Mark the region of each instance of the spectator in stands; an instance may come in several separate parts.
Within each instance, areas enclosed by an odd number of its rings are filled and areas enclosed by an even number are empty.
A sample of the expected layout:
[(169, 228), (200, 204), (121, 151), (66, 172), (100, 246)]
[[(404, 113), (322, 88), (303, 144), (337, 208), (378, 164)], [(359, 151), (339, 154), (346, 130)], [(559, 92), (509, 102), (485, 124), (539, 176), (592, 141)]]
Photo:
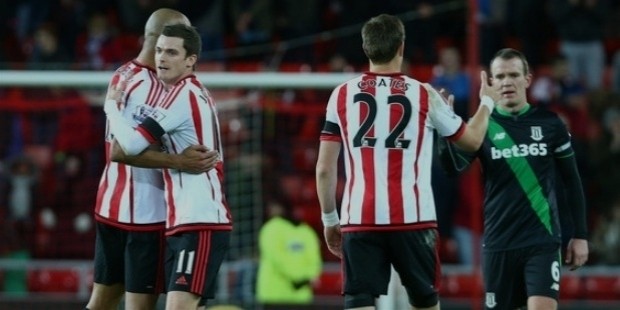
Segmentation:
[(43, 25), (36, 30), (34, 37), (34, 41), (31, 58), (30, 56), (28, 67), (31, 69), (46, 70), (59, 70), (68, 69), (70, 61), (68, 54), (64, 47), (59, 44), (57, 34), (54, 30), (51, 25)]
[(469, 118), (468, 109), (471, 83), (469, 75), (461, 68), (461, 59), (459, 50), (454, 47), (448, 47), (441, 50), (439, 54), (439, 64), (433, 68), (433, 75), (431, 83), (436, 89), (444, 89), (450, 94), (454, 95), (454, 109), (455, 113), (465, 119)]
[(551, 60), (550, 67), (550, 73), (539, 77), (534, 81), (531, 87), (530, 94), (534, 102), (558, 113), (568, 127), (573, 138), (573, 145), (580, 170), (581, 175), (584, 179), (588, 177), (588, 159), (586, 154), (590, 137), (590, 132), (591, 128), (589, 96), (584, 84), (570, 75), (568, 59), (561, 54), (556, 56)]
[(440, 0), (413, 0), (408, 1), (396, 0), (391, 0), (384, 4), (389, 7), (387, 11), (392, 14), (399, 14), (405, 12), (416, 12), (415, 18), (404, 22), (406, 33), (416, 33), (405, 41), (405, 46), (406, 58), (410, 59), (414, 61), (429, 64), (436, 62), (435, 42), (437, 29), (439, 24), (435, 11), (435, 6), (441, 2)]
[(594, 247), (595, 253), (597, 253), (599, 258), (599, 262), (605, 264), (616, 265), (620, 265), (620, 195), (613, 202), (610, 210), (601, 214), (600, 221), (596, 227), (593, 237)]
[[(594, 182), (594, 186), (598, 191), (596, 200), (601, 202), (601, 207), (597, 208), (600, 210), (615, 203), (614, 199), (616, 199), (618, 188), (617, 184), (620, 182), (620, 106), (615, 103), (606, 108), (603, 113), (601, 121), (603, 129), (603, 132), (600, 140), (590, 154), (589, 159), (592, 163), (595, 173), (592, 178)], [(616, 96), (615, 100), (618, 100)]]
[(26, 0), (24, 1), (15, 1), (19, 3), (15, 7), (15, 29), (16, 35), (21, 44), (25, 43), (36, 29), (47, 20), (53, 5), (53, 1), (43, 0)]
[(190, 19), (201, 35), (202, 41), (202, 54), (201, 59), (208, 61), (221, 61), (225, 60), (225, 56), (222, 51), (225, 47), (224, 43), (224, 39), (226, 28), (226, 10), (227, 4), (225, 0), (198, 1), (190, 0), (173, 0), (167, 2), (173, 2), (176, 9), (184, 13)]
[(613, 57), (612, 64), (612, 79), (611, 90), (616, 93), (620, 93), (620, 50), (619, 50), (617, 51), (616, 51)]
[(288, 309), (294, 305), (312, 304), (313, 295), (312, 283), (319, 277), (322, 267), (320, 244), (317, 233), (308, 225), (302, 222), (295, 216), (291, 206), (280, 201), (270, 201), (267, 206), (270, 218), (262, 227), (259, 234), (259, 242), (260, 258), (257, 279), (256, 293), (258, 302), (269, 307), (283, 307), (280, 309)]
[(547, 0), (509, 0), (506, 17), (507, 28), (519, 39), (519, 43), (524, 54), (533, 68), (539, 67), (545, 59), (546, 48), (553, 30), (553, 26), (551, 21), (549, 21), (547, 10), (544, 9), (546, 5)]
[(115, 29), (109, 22), (106, 16), (101, 13), (95, 13), (89, 18), (87, 31), (78, 42), (78, 50), (77, 54), (82, 66), (89, 69), (100, 70), (111, 69), (117, 66), (122, 60), (123, 51), (118, 41), (115, 40)]
[(158, 0), (125, 0), (121, 1), (115, 1), (115, 8), (118, 14), (118, 16), (123, 27), (126, 31), (138, 34), (142, 33), (144, 25), (147, 21), (152, 12), (159, 8), (162, 4), (162, 1)]
[(607, 4), (607, 0), (553, 0), (550, 10), (550, 14), (554, 19), (560, 40), (560, 50), (568, 59), (570, 74), (583, 81), (588, 90), (599, 90), (602, 86), (605, 61), (605, 52), (603, 44), (603, 31)]
[(504, 39), (506, 36), (506, 28), (507, 2), (510, 0), (478, 0), (478, 11), (476, 15), (477, 22), (479, 23), (480, 37), (480, 59), (481, 63), (486, 64), (490, 62), (495, 52), (504, 46)]
[(233, 21), (238, 44), (243, 45), (248, 45), (265, 43), (271, 40), (274, 27), (274, 17), (273, 19), (274, 8), (273, 0), (230, 0), (229, 5), (232, 23)]
[[(8, 197), (6, 203), (8, 207), (8, 212), (3, 215), (4, 221), (0, 221), (0, 233), (3, 245), (0, 248), (0, 257), (16, 260), (22, 260), (30, 258), (32, 251), (32, 239), (34, 222), (32, 219), (32, 211), (37, 196), (35, 192), (39, 174), (37, 168), (32, 160), (22, 155), (20, 155), (7, 161), (6, 166), (6, 171), (0, 177), (6, 177), (8, 183), (5, 188), (0, 188), (1, 191), (6, 191)], [(11, 294), (22, 294), (27, 291), (26, 272), (23, 270), (9, 270), (4, 273), (4, 286), (3, 290)], [(0, 200), (0, 207), (4, 206), (4, 201)], [(4, 213), (4, 210), (0, 210), (0, 214)]]
[[(456, 210), (459, 206), (459, 193), (458, 188), (459, 176), (450, 177), (444, 174), (440, 164), (435, 155), (432, 165), (432, 184), (437, 212), (439, 232), (444, 245), (441, 249), (442, 254), (442, 259), (447, 260), (457, 258), (461, 261), (466, 261), (470, 264), (469, 254), (457, 255), (458, 249), (463, 250), (463, 253), (472, 253), (472, 242), (456, 242), (462, 240), (463, 236), (456, 234), (464, 232), (461, 230), (456, 230), (454, 224), (454, 215)], [(433, 76), (430, 83), (437, 89), (443, 89), (454, 96), (453, 108), (456, 114), (465, 119), (469, 118), (468, 111), (470, 88), (470, 79), (468, 74), (461, 68), (461, 60), (459, 51), (454, 47), (448, 47), (443, 49), (439, 53), (439, 62), (433, 69)]]
[(569, 65), (567, 58), (564, 55), (560, 54), (552, 58), (549, 64), (549, 73), (538, 75), (532, 85), (530, 91), (530, 96), (534, 102), (540, 105), (551, 107), (561, 106), (565, 105), (566, 95), (568, 89), (574, 89), (581, 86), (581, 82), (570, 74)]
[[(318, 32), (320, 27), (321, 19), (320, 5), (319, 0), (279, 0), (276, 9), (276, 25), (279, 36), (284, 42), (312, 35)], [(315, 40), (309, 40), (298, 46), (287, 47), (284, 56), (284, 61), (289, 62), (299, 62), (309, 64), (314, 64), (315, 60), (314, 49), (314, 44)]]
[(33, 192), (33, 188), (37, 181), (38, 177), (38, 173), (37, 168), (33, 162), (26, 157), (20, 155), (7, 163), (7, 171), (10, 187), (8, 204), (9, 210), (8, 219), (15, 222), (19, 222), (29, 226), (31, 218), (31, 209), (32, 211), (34, 197)]

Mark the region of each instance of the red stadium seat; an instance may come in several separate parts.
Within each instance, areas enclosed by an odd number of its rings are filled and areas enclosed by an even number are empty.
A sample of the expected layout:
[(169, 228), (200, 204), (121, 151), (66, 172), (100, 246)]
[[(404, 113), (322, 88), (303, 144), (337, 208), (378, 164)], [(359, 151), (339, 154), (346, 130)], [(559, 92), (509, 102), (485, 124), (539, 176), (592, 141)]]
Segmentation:
[(79, 273), (74, 270), (32, 270), (28, 272), (28, 289), (32, 292), (72, 292), (74, 293), (78, 291), (79, 281)]
[(590, 275), (585, 278), (585, 282), (584, 297), (588, 299), (595, 300), (620, 300), (620, 278), (614, 275)]
[(483, 292), (483, 287), (481, 277), (475, 274), (447, 274), (442, 277), (442, 281), (440, 289), (440, 294), (442, 298), (482, 298)]
[(564, 300), (567, 299), (580, 299), (583, 297), (584, 291), (583, 279), (579, 276), (571, 275), (563, 275), (561, 279), (560, 286), (560, 299)]
[(340, 272), (323, 272), (314, 286), (314, 293), (317, 295), (340, 295), (342, 291), (342, 277)]

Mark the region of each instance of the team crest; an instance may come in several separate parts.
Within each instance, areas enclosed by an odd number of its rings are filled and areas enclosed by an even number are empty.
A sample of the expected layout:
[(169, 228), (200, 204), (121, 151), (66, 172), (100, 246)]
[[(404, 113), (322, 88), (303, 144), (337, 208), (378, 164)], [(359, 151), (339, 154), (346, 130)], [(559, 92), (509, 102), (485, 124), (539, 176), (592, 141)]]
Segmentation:
[(485, 303), (486, 307), (489, 308), (494, 308), (497, 304), (495, 298), (495, 293), (491, 293), (487, 292), (486, 294)]
[(539, 126), (531, 126), (531, 138), (535, 141), (539, 141), (543, 139), (542, 128)]

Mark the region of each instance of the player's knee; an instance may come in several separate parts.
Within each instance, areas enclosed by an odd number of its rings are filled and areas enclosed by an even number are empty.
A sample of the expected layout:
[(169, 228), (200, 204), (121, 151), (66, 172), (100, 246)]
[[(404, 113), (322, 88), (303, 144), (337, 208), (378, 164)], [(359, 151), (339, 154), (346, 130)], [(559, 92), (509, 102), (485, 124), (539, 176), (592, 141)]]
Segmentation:
[(345, 309), (374, 306), (375, 304), (375, 296), (368, 294), (362, 293), (364, 294), (346, 294), (344, 299)]
[(425, 295), (417, 294), (411, 294), (410, 292), (409, 297), (409, 303), (416, 308), (429, 308), (434, 306), (438, 304), (438, 294), (436, 293), (429, 294)]

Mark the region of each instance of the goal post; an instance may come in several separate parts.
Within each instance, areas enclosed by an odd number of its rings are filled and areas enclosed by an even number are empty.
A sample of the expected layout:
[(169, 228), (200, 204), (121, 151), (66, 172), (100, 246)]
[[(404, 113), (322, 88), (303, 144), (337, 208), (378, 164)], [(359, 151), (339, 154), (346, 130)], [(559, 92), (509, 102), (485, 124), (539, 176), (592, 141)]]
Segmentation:
[[(261, 89), (270, 88), (280, 89), (293, 88), (301, 89), (314, 88), (324, 89), (333, 87), (354, 77), (355, 73), (315, 73), (311, 72), (305, 73), (253, 72), (249, 73), (231, 72), (197, 72), (196, 75), (201, 82), (210, 89), (217, 88), (257, 88)], [(113, 71), (30, 71), (6, 70), (0, 72), (0, 87), (68, 87), (75, 88), (106, 87), (112, 75)]]
[[(248, 276), (248, 269), (255, 268), (258, 251), (258, 232), (265, 220), (264, 207), (264, 183), (273, 180), (273, 175), (286, 174), (276, 171), (264, 171), (263, 163), (268, 156), (265, 144), (274, 142), (276, 138), (265, 138), (265, 136), (274, 136), (293, 127), (301, 131), (300, 125), (280, 122), (303, 122), (311, 117), (313, 122), (324, 115), (324, 95), (338, 85), (356, 76), (356, 73), (293, 73), (259, 72), (246, 73), (232, 72), (197, 72), (196, 76), (212, 93), (218, 106), (225, 162), (225, 188), (234, 223), (228, 262), (222, 269), (218, 299), (225, 300), (238, 296), (253, 298), (253, 278)], [(37, 97), (30, 99), (31, 94), (41, 89), (62, 89), (77, 93), (85, 104), (90, 105), (90, 119), (95, 121), (91, 126), (102, 126), (104, 117), (101, 107), (105, 91), (113, 71), (15, 71), (0, 71), (0, 112), (2, 119), (12, 122), (19, 118), (22, 122), (35, 122), (44, 118), (48, 134), (59, 135), (54, 118), (58, 115), (59, 121), (68, 108), (79, 104), (73, 101), (56, 98)], [(79, 256), (68, 257), (63, 250), (55, 250), (56, 256), (46, 258), (61, 261), (68, 259), (91, 260), (92, 243), (83, 235), (79, 238), (73, 238), (74, 228), (59, 222), (55, 230), (66, 230), (61, 240), (81, 240), (72, 245), (89, 249)], [(90, 181), (82, 183), (81, 191), (93, 197), (87, 203), (77, 206), (67, 206), (67, 209), (78, 209), (89, 214), (93, 210), (96, 187), (103, 163), (99, 163), (97, 168), (91, 168)], [(293, 139), (285, 143), (281, 143), (282, 151), (306, 156), (305, 150), (318, 146), (318, 130), (315, 136), (300, 144)], [(37, 149), (46, 148), (50, 151), (39, 152), (49, 158), (43, 162), (55, 167), (42, 167), (42, 173), (56, 174), (59, 169), (53, 145), (37, 145)], [(305, 207), (315, 206), (317, 209), (306, 210), (307, 214), (317, 212), (318, 206), (307, 199), (317, 199), (307, 193), (315, 191), (309, 183), (291, 181), (290, 185), (294, 184), (303, 188), (287, 186), (304, 193)], [(323, 93), (320, 102), (303, 103), (297, 99), (291, 99), (290, 92), (316, 91)], [(93, 138), (95, 146), (89, 153), (98, 154), (96, 161), (101, 162), (103, 158), (103, 136), (100, 129)], [(0, 143), (9, 145), (14, 137), (10, 135), (0, 136)], [(28, 130), (18, 133), (25, 135), (38, 131), (36, 124), (30, 124)], [(64, 216), (62, 208), (51, 208), (59, 219)], [(235, 275), (244, 273), (244, 279), (234, 279)], [(306, 169), (304, 179), (309, 179), (311, 173)], [(48, 204), (55, 197), (44, 197)], [(278, 117), (273, 114), (285, 114), (287, 117)], [(13, 95), (13, 90), (18, 90), (19, 96)], [(0, 151), (0, 161), (4, 160), (3, 155)], [(80, 127), (83, 123), (70, 126)], [(87, 184), (93, 185), (86, 189)], [(37, 212), (42, 210), (33, 208)], [(235, 283), (229, 282), (233, 278)]]

